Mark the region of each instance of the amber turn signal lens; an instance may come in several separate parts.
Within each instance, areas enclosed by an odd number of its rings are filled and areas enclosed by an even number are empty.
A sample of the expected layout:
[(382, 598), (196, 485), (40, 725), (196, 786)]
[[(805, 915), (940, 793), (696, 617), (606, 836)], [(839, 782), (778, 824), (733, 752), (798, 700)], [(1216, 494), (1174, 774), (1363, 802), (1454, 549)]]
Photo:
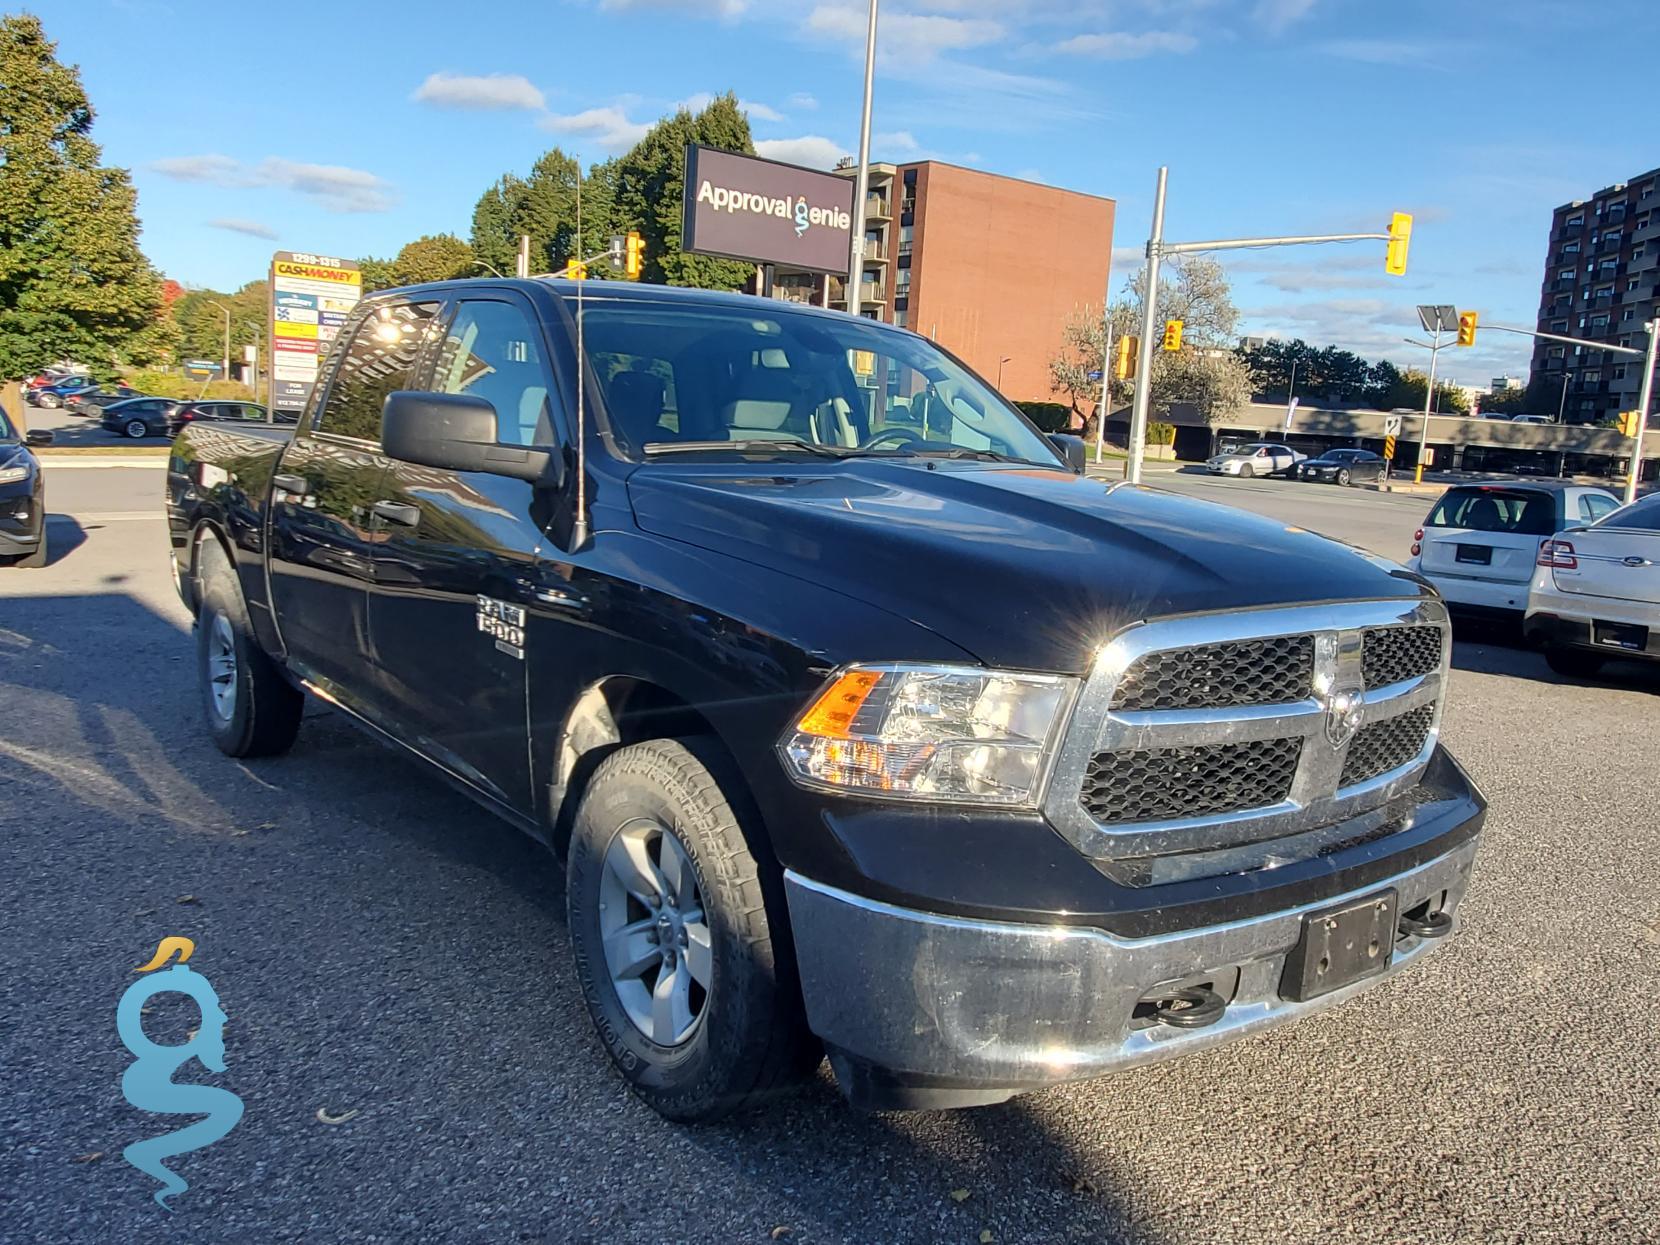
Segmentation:
[(872, 690), (882, 677), (880, 671), (854, 670), (842, 675), (824, 692), (801, 719), (796, 728), (802, 734), (827, 738), (845, 738), (849, 736), (854, 719)]

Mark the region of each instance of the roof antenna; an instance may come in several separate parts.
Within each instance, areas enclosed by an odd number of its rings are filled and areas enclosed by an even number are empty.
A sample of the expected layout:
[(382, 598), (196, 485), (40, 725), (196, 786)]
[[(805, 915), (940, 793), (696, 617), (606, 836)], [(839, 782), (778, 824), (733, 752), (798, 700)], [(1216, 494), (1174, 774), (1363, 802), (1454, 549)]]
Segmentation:
[(579, 161), (577, 165), (576, 204), (577, 305), (576, 312), (576, 497), (570, 549), (574, 552), (588, 544), (589, 526), (586, 511), (585, 450), (585, 386), (586, 358), (584, 342), (584, 272), (580, 262), (583, 253), (582, 206), (581, 200), (583, 173)]

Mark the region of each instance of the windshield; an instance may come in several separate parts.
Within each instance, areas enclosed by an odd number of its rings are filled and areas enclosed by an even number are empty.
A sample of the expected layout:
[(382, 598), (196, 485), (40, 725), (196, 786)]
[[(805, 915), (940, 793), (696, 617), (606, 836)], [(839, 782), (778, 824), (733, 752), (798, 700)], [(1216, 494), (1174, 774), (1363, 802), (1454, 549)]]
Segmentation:
[(927, 455), (1005, 459), (1056, 467), (1061, 461), (1049, 442), (988, 386), (924, 338), (876, 324), (746, 306), (685, 305), (595, 300), (584, 309), (584, 343), (618, 444), (636, 459), (688, 453), (742, 452), (747, 455)]

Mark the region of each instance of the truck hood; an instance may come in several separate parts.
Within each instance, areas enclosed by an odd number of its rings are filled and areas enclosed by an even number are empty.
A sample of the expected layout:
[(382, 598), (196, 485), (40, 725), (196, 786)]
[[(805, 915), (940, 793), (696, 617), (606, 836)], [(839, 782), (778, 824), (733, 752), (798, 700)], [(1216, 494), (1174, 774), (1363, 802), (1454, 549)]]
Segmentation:
[[(1082, 673), (1103, 640), (1131, 622), (1174, 614), (1363, 599), (1415, 599), (1426, 591), (1408, 571), (1365, 551), (1235, 509), (1142, 487), (1114, 485), (1046, 468), (884, 458), (813, 464), (653, 464), (631, 474), (627, 484), (641, 529), (820, 584), (923, 625), (993, 666)], [(903, 653), (874, 653), (871, 660), (903, 658)]]

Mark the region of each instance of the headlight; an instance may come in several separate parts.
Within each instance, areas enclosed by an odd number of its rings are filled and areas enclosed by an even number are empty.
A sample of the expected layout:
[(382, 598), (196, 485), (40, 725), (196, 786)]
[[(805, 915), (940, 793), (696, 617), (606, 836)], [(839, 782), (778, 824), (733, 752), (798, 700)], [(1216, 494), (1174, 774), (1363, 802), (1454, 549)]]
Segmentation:
[(961, 667), (893, 664), (849, 666), (817, 697), (781, 742), (780, 749), (787, 770), (801, 784), (891, 798), (1002, 805), (1036, 805), (1052, 743), (1076, 690), (1077, 679)]
[(13, 483), (27, 478), (30, 473), (30, 468), (26, 466), (0, 467), (0, 484)]

